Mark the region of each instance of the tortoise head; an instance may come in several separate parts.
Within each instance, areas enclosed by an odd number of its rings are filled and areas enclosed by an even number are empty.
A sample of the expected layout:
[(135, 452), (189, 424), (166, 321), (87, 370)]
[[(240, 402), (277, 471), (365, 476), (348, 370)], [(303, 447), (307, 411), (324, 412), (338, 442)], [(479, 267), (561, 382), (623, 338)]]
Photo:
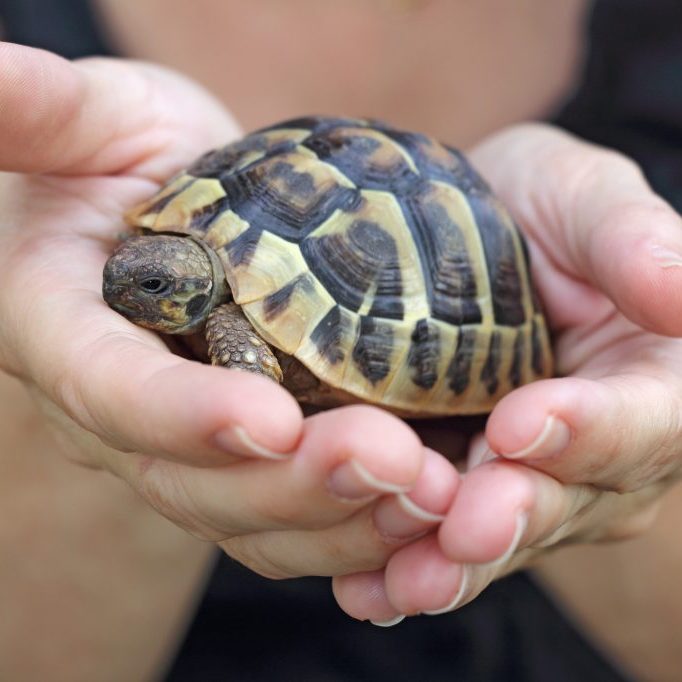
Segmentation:
[(227, 287), (222, 266), (213, 250), (189, 237), (161, 235), (129, 237), (120, 245), (105, 265), (103, 276), (103, 296), (108, 305), (134, 323), (163, 333), (188, 334), (199, 330), (213, 308), (227, 299)]

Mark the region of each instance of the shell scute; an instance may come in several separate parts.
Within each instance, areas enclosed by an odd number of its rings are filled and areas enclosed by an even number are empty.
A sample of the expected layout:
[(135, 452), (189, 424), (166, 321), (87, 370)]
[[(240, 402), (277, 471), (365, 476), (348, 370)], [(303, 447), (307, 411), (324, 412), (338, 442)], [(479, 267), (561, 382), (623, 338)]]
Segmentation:
[(376, 189), (398, 193), (405, 193), (420, 181), (420, 175), (411, 157), (402, 147), (381, 131), (365, 127), (338, 127), (327, 132), (312, 135), (306, 139), (303, 145), (313, 151), (319, 159), (336, 167), (357, 186), (367, 189)]
[(229, 145), (206, 153), (187, 169), (187, 173), (197, 178), (215, 178), (220, 180), (228, 176), (236, 173), (264, 158), (292, 151), (297, 145), (301, 141), (309, 135), (309, 131), (304, 129), (287, 128), (283, 129), (265, 131), (247, 136)]
[(222, 186), (228, 199), (230, 208), (249, 224), (263, 228), (291, 241), (297, 241), (332, 215), (334, 211), (353, 206), (358, 200), (357, 191), (354, 186), (330, 167), (295, 151), (278, 155), (222, 179)]

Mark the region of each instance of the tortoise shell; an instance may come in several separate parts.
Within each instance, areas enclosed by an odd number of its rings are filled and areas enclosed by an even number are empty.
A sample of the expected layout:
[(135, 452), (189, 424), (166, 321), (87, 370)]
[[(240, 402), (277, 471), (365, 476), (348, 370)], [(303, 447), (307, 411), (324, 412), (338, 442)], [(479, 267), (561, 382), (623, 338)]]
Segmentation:
[(528, 256), (523, 240), (509, 215), (461, 153), (423, 135), (395, 130), (379, 122), (321, 117), (292, 120), (256, 132), (228, 146), (207, 153), (127, 216), (132, 226), (158, 232), (185, 233), (203, 241), (219, 253), (234, 300), (267, 343), (296, 358), (326, 384), (365, 401), (409, 413), (429, 415), (483, 413), (512, 388), (552, 373), (547, 327), (530, 283)]

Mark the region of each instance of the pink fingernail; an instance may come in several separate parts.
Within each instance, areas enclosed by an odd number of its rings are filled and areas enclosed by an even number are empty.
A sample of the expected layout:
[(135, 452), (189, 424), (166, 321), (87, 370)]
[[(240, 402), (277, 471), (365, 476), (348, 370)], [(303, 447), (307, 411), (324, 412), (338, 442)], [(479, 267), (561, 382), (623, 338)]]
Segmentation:
[(469, 459), (467, 465), (467, 471), (470, 471), (483, 464), (499, 458), (490, 448), (481, 449), (473, 454)]
[(463, 601), (467, 592), (469, 581), (469, 568), (465, 564), (462, 568), (462, 571), (459, 588), (450, 603), (443, 607), (438, 609), (424, 611), (423, 613), (427, 615), (440, 615), (455, 610)]
[(373, 513), (373, 519), (375, 527), (381, 536), (386, 540), (403, 541), (415, 538), (425, 533), (436, 524), (444, 520), (444, 516), (431, 513), (415, 504), (405, 493), (384, 500), (378, 504)]
[(682, 267), (682, 255), (678, 252), (667, 247), (659, 245), (655, 245), (651, 247), (650, 252), (658, 262), (659, 266), (665, 269), (676, 267)]
[(380, 627), (390, 627), (394, 626), (398, 624), (404, 620), (406, 616), (400, 614), (389, 620), (385, 621), (377, 621), (371, 620), (370, 622), (374, 625)]
[(569, 445), (572, 435), (570, 428), (564, 421), (550, 414), (546, 420), (543, 428), (535, 440), (525, 448), (512, 453), (499, 453), (504, 457), (510, 459), (536, 459), (553, 457), (558, 455)]
[(250, 456), (273, 460), (285, 460), (291, 455), (287, 453), (277, 453), (255, 442), (243, 426), (233, 426), (217, 433), (214, 439), (217, 447), (231, 454), (242, 456)]
[(434, 513), (424, 509), (418, 505), (405, 493), (400, 493), (396, 498), (403, 511), (409, 516), (417, 520), (430, 523), (437, 523), (441, 522), (445, 519), (445, 515)]
[(485, 564), (490, 567), (497, 567), (506, 564), (517, 550), (528, 525), (528, 514), (524, 511), (519, 511), (516, 518), (516, 522), (515, 531), (509, 546), (501, 556), (494, 560)]
[(350, 460), (341, 464), (334, 469), (327, 480), (327, 487), (333, 495), (344, 500), (354, 501), (382, 494), (396, 494), (407, 492), (408, 487), (381, 480), (376, 477), (361, 464), (355, 460)]

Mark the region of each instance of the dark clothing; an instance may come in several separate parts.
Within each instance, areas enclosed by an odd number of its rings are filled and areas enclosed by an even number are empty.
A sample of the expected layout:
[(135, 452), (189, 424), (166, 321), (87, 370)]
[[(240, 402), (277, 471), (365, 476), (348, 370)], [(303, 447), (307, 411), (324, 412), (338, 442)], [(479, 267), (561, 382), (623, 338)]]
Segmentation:
[(591, 51), (582, 84), (572, 100), (557, 117), (557, 123), (585, 138), (619, 150), (637, 161), (655, 190), (682, 213), (682, 2), (675, 0), (601, 0), (595, 3), (590, 27)]
[(491, 585), (479, 598), (455, 613), (433, 617), (410, 618), (389, 630), (349, 619), (334, 602), (328, 579), (312, 578), (275, 582), (262, 579), (223, 556), (217, 565), (199, 609), (166, 681), (177, 682), (232, 679), (253, 682), (291, 681), (318, 682), (447, 682), (624, 682), (627, 678), (599, 655), (529, 576), (519, 573)]
[(4, 27), (4, 32), (1, 36), (4, 40), (24, 44), (49, 50), (70, 59), (96, 55), (102, 56), (113, 54), (99, 29), (97, 19), (93, 14), (87, 0), (0, 0), (0, 27)]
[[(456, 680), (463, 682), (622, 682), (627, 677), (597, 652), (530, 577), (521, 573), (495, 583), (471, 604), (448, 616), (412, 618), (389, 630), (348, 619), (334, 603), (328, 580), (314, 578), (275, 582), (258, 577), (221, 555), (183, 643), (167, 675), (168, 682), (235, 680), (371, 681)], [(682, 210), (682, 4), (677, 0), (600, 0), (595, 3), (589, 27), (591, 48), (582, 87), (555, 120), (583, 137), (620, 149), (640, 162), (656, 190)], [(0, 14), (9, 40), (44, 47), (69, 57), (110, 53), (84, 0), (0, 0)]]

